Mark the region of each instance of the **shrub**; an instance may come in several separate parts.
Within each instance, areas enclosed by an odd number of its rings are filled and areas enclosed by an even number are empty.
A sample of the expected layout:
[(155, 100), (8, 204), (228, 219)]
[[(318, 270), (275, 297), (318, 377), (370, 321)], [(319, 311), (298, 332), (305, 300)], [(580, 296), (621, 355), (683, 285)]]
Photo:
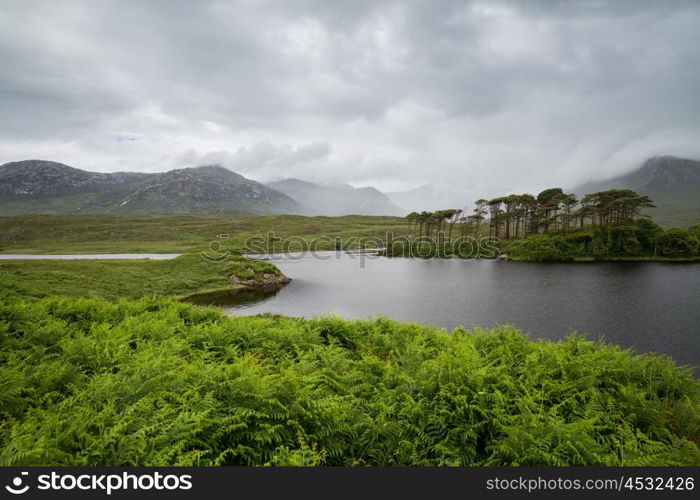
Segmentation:
[(686, 229), (680, 228), (671, 228), (663, 234), (656, 237), (655, 242), (658, 252), (665, 257), (691, 257), (697, 255), (700, 244), (697, 238)]
[(506, 242), (506, 252), (509, 257), (524, 260), (534, 261), (563, 260), (565, 256), (561, 249), (561, 240), (557, 241), (548, 235), (543, 234), (539, 235), (534, 235), (520, 240), (516, 240), (512, 242)]

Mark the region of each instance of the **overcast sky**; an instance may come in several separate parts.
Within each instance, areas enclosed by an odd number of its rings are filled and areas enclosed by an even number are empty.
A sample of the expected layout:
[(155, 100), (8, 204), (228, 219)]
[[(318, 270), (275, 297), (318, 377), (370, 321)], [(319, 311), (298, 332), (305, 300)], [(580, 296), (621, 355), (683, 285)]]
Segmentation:
[(573, 186), (581, 182), (630, 170), (649, 155), (666, 154), (700, 158), (700, 1), (535, 2), (393, 1), (124, 1), (0, 1), (0, 163), (29, 158), (48, 159), (95, 171), (133, 170), (156, 171), (218, 162), (255, 180), (268, 181), (288, 177), (401, 190), (429, 183), (448, 193), (469, 198), (536, 190), (552, 185)]

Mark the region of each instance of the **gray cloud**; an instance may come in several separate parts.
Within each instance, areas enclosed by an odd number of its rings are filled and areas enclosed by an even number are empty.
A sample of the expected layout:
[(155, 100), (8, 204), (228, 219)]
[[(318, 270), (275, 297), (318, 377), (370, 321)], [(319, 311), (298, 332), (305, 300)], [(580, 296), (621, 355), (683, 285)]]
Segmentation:
[(651, 154), (674, 154), (700, 157), (700, 99), (696, 98), (700, 82), (700, 2), (448, 1), (431, 2), (369, 1), (338, 2), (292, 0), (283, 2), (161, 1), (2, 2), (0, 13), (0, 162), (39, 157), (103, 171), (122, 169), (154, 171), (202, 163), (221, 163), (259, 181), (292, 176), (313, 180), (347, 182), (393, 190), (431, 183), (460, 200), (558, 184), (566, 186), (628, 170)]

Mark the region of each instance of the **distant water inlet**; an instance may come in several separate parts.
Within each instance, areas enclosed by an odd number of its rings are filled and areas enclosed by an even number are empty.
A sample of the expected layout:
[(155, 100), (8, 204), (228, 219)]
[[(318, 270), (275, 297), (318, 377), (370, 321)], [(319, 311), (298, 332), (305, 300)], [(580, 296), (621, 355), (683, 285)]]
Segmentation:
[(288, 286), (272, 291), (259, 290), (217, 298), (211, 302), (221, 305), (231, 315), (247, 315), (268, 312), (284, 315), (309, 317), (326, 314), (355, 318), (381, 315), (405, 321), (415, 321), (451, 329), (459, 325), (488, 327), (510, 322), (536, 338), (561, 339), (575, 330), (641, 352), (653, 351), (670, 354), (678, 363), (700, 365), (700, 264), (634, 262), (606, 263), (524, 263), (504, 261), (383, 258), (365, 256), (361, 264), (359, 256), (340, 252), (327, 252), (321, 259), (306, 255), (272, 260), (292, 281)]
[(166, 260), (173, 259), (181, 254), (165, 254), (161, 253), (155, 254), (122, 253), (120, 254), (0, 254), (0, 260), (91, 260), (130, 260), (139, 259)]

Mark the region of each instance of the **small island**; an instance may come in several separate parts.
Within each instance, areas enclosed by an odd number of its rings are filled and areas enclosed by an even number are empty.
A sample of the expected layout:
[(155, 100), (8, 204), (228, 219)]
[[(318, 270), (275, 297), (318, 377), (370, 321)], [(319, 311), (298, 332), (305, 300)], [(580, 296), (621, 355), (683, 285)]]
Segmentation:
[(612, 189), (586, 194), (579, 200), (575, 194), (567, 194), (560, 188), (549, 188), (534, 196), (530, 194), (513, 194), (488, 200), (478, 199), (472, 213), (466, 216), (464, 210), (452, 209), (407, 214), (406, 219), (412, 234), (389, 242), (382, 254), (388, 256), (482, 258), (497, 258), (520, 261), (570, 261), (617, 260), (658, 261), (666, 260), (693, 261), (700, 259), (700, 225), (684, 228), (675, 227), (665, 230), (644, 213), (644, 209), (655, 207), (651, 199), (630, 189)]

